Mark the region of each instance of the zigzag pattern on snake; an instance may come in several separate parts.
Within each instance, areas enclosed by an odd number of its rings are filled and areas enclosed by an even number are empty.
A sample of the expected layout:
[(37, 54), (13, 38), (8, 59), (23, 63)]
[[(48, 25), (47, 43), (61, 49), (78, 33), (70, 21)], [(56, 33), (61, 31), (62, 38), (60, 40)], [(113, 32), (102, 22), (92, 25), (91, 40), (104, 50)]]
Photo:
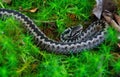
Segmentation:
[[(25, 15), (21, 14), (21, 13), (14, 10), (10, 10), (2, 8), (0, 8), (0, 15), (3, 15), (12, 16), (21, 21), (24, 25), (27, 30), (34, 36), (35, 40), (36, 42), (37, 40), (37, 46), (38, 46), (42, 49), (44, 49), (51, 52), (58, 53), (66, 54), (73, 53), (77, 53), (87, 49), (90, 49), (95, 47), (102, 43), (105, 39), (106, 33), (107, 33), (108, 25), (105, 21), (99, 20), (98, 20), (94, 22), (90, 25), (89, 26), (86, 30), (81, 33), (81, 37), (80, 35), (79, 38), (76, 38), (81, 41), (71, 42), (58, 42), (51, 39), (46, 36), (36, 25), (30, 18)], [(99, 31), (94, 29), (98, 29), (96, 28), (100, 27), (100, 30)], [(81, 40), (79, 39), (80, 37), (81, 39)], [(88, 38), (86, 39), (83, 38)]]

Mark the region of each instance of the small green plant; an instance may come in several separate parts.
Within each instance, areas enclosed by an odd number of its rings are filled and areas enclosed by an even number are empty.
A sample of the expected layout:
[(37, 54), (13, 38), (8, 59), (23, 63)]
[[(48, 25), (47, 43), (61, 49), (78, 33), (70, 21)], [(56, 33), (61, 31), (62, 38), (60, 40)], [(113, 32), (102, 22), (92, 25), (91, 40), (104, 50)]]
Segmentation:
[(117, 75), (118, 74), (120, 73), (120, 60), (118, 60), (118, 62), (117, 60), (113, 66), (114, 66), (114, 72), (115, 70)]

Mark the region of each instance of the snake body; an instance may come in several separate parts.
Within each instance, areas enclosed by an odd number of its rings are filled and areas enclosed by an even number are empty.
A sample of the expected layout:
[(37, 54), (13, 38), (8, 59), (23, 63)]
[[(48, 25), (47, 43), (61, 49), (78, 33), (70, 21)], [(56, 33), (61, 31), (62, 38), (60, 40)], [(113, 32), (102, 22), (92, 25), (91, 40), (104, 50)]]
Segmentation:
[[(0, 15), (5, 16), (3, 15), (12, 16), (21, 21), (24, 25), (27, 30), (34, 36), (37, 45), (38, 46), (42, 49), (46, 49), (44, 50), (56, 53), (68, 54), (71, 53), (77, 53), (87, 49), (90, 49), (95, 47), (102, 43), (105, 39), (106, 34), (107, 32), (108, 26), (106, 22), (101, 20), (96, 21), (91, 24), (85, 31), (80, 34), (82, 35), (78, 37), (82, 39), (82, 40), (74, 42), (58, 42), (51, 39), (46, 36), (36, 25), (30, 18), (23, 14), (21, 14), (21, 13), (14, 10), (10, 10), (2, 8), (0, 8)], [(93, 31), (97, 28), (95, 27), (100, 27), (102, 28), (98, 31), (94, 31), (96, 32)], [(84, 38), (88, 38), (86, 39), (84, 41)]]

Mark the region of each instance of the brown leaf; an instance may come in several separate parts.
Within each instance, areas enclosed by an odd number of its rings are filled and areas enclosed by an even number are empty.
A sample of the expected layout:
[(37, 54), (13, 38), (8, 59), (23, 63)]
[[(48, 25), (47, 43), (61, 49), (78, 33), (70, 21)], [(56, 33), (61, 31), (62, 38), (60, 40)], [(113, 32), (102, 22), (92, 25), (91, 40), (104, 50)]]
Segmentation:
[(119, 43), (117, 44), (120, 49), (120, 44)]
[(102, 12), (106, 11), (106, 10), (111, 12), (112, 13), (116, 11), (117, 9), (117, 7), (114, 1), (115, 0), (96, 0), (96, 5), (93, 10), (93, 14), (99, 19), (101, 18)]
[(34, 8), (28, 11), (31, 11), (29, 12), (35, 13), (38, 9), (39, 8)]
[(120, 58), (120, 54), (115, 52), (111, 51), (111, 53), (114, 57), (115, 60), (118, 60)]
[(93, 10), (93, 14), (99, 19), (101, 18), (101, 16), (103, 9), (103, 0), (96, 0), (96, 4)]
[(2, 0), (2, 2), (9, 4), (11, 4), (12, 0)]
[(68, 14), (69, 18), (74, 21), (76, 20), (76, 16), (73, 14)]

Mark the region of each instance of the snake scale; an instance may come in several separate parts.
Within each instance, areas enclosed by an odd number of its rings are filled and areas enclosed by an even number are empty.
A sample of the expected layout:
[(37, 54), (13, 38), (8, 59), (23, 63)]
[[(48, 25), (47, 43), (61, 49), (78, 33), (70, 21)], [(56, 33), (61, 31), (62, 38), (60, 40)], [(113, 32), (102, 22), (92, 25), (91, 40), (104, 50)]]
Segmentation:
[[(10, 10), (2, 8), (0, 8), (0, 15), (5, 16), (3, 15), (12, 16), (21, 21), (24, 25), (26, 29), (27, 30), (32, 34), (35, 39), (36, 42), (37, 40), (37, 43), (36, 43), (39, 48), (40, 46), (40, 48), (45, 50), (48, 51), (55, 53), (60, 53), (64, 54), (77, 53), (87, 49), (90, 49), (95, 47), (102, 43), (105, 39), (106, 33), (107, 33), (108, 25), (105, 21), (101, 20), (98, 20), (94, 22), (90, 25), (89, 26), (88, 28), (80, 33), (79, 38), (73, 39), (75, 42), (58, 42), (51, 39), (46, 36), (36, 25), (30, 18), (23, 14), (21, 14), (21, 13), (14, 10)], [(98, 29), (99, 26), (100, 28), (100, 30), (96, 30)], [(81, 41), (76, 41), (76, 40), (80, 40)]]

